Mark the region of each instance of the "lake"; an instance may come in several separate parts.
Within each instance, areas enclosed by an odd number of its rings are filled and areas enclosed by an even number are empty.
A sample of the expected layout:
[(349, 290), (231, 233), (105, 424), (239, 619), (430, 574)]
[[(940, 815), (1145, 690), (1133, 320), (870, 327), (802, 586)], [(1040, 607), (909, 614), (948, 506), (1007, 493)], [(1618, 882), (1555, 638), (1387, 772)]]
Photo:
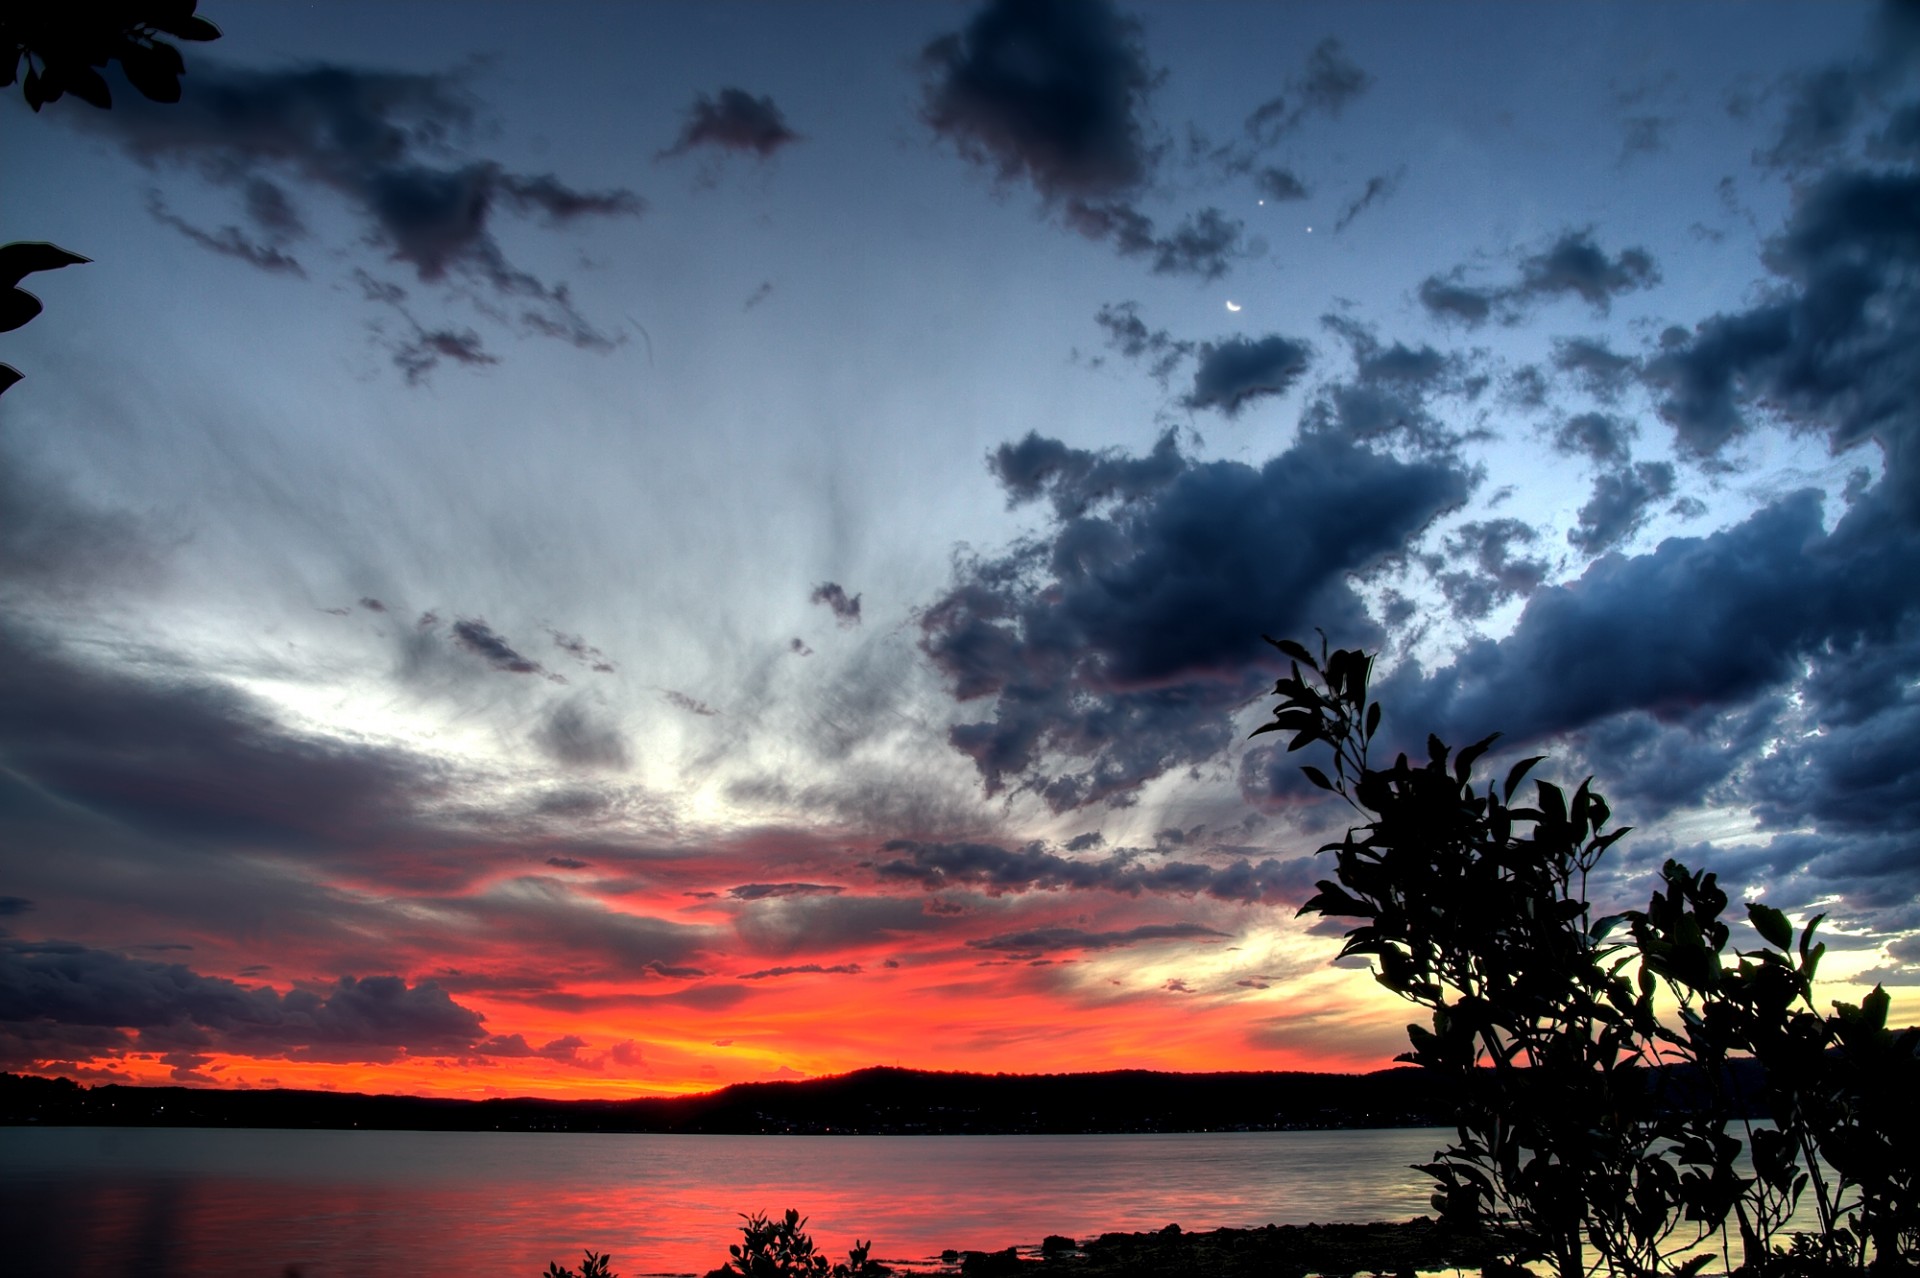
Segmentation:
[(292, 1266), (305, 1278), (425, 1273), (477, 1278), (537, 1278), (551, 1259), (577, 1265), (583, 1248), (611, 1253), (618, 1274), (703, 1273), (724, 1261), (743, 1212), (801, 1210), (817, 1243), (838, 1259), (858, 1236), (889, 1262), (925, 1263), (944, 1248), (989, 1250), (1038, 1244), (1050, 1232), (1079, 1237), (1117, 1230), (1405, 1219), (1427, 1211), (1427, 1180), (1408, 1168), (1448, 1142), (1449, 1130), (1405, 1129), (1311, 1132), (1049, 1136), (712, 1136), (0, 1127), (0, 1217), (6, 1220), (8, 1272), (24, 1278), (281, 1278)]

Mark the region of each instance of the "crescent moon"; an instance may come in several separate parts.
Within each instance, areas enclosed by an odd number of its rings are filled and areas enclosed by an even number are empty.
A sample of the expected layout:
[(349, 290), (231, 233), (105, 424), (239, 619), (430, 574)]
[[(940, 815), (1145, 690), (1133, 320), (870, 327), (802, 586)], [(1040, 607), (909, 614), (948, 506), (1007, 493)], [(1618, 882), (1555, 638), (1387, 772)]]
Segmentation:
[(1241, 311), (1243, 307), (1230, 300), (1225, 303), (1227, 311), (1236, 313)]

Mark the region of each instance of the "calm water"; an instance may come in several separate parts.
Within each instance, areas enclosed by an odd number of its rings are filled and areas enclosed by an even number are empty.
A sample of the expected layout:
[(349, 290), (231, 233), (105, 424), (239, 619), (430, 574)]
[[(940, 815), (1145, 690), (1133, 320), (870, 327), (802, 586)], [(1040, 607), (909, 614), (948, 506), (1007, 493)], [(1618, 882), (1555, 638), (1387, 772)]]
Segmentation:
[(1407, 1167), (1446, 1143), (1449, 1132), (1434, 1130), (1079, 1136), (802, 1137), (190, 1130), (0, 1127), (0, 1218), (5, 1220), (7, 1272), (25, 1278), (279, 1278), (293, 1265), (306, 1278), (425, 1273), (463, 1278), (537, 1278), (550, 1259), (576, 1264), (584, 1247), (611, 1252), (619, 1274), (703, 1273), (724, 1261), (742, 1211), (801, 1209), (817, 1242), (839, 1257), (857, 1236), (874, 1239), (876, 1258), (922, 1262), (942, 1250), (1037, 1245), (1048, 1232), (1081, 1237), (1103, 1231), (1403, 1219), (1426, 1211), (1426, 1179)]

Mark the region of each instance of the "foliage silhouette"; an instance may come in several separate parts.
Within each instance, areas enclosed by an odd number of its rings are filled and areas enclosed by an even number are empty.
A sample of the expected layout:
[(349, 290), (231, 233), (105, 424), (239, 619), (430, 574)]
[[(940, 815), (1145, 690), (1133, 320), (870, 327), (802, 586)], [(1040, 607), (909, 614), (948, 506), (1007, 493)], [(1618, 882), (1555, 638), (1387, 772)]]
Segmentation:
[[(1357, 920), (1340, 953), (1372, 958), (1381, 984), (1431, 1011), (1431, 1027), (1408, 1026), (1412, 1050), (1401, 1057), (1448, 1077), (1456, 1091), (1458, 1142), (1420, 1168), (1435, 1180), (1434, 1208), (1461, 1225), (1505, 1221), (1514, 1261), (1546, 1260), (1564, 1278), (1589, 1272), (1589, 1247), (1610, 1274), (1694, 1273), (1712, 1261), (1703, 1243), (1729, 1254), (1727, 1220), (1734, 1217), (1753, 1272), (1806, 1273), (1842, 1270), (1910, 1265), (1916, 1258), (1913, 1118), (1894, 1099), (1920, 1085), (1920, 1032), (1887, 1033), (1883, 990), (1824, 1019), (1811, 1008), (1817, 918), (1797, 939), (1783, 914), (1755, 903), (1748, 915), (1769, 947), (1722, 962), (1730, 931), (1718, 918), (1728, 902), (1713, 878), (1669, 860), (1648, 910), (1595, 919), (1586, 898), (1589, 878), (1627, 828), (1605, 830), (1612, 813), (1588, 780), (1573, 793), (1536, 781), (1533, 806), (1512, 806), (1516, 792), (1542, 755), (1520, 760), (1500, 784), (1476, 790), (1472, 768), (1497, 739), (1491, 736), (1457, 752), (1430, 735), (1427, 764), (1370, 765), (1382, 707), (1367, 698), (1372, 659), (1358, 650), (1330, 651), (1323, 637), (1319, 658), (1294, 641), (1268, 640), (1293, 662), (1272, 721), (1254, 731), (1291, 733), (1290, 751), (1321, 742), (1333, 751), (1333, 776), (1311, 765), (1303, 773), (1369, 819), (1333, 845), (1336, 881), (1323, 881), (1300, 912)], [(1744, 1144), (1726, 1128), (1748, 1108), (1732, 1065), (1742, 1055), (1758, 1060), (1772, 1130), (1746, 1123)], [(1805, 1188), (1813, 1187), (1820, 1229), (1784, 1250), (1775, 1244)], [(1676, 1003), (1680, 1028), (1670, 1027), (1656, 1004), (1662, 990)], [(1756, 1174), (1741, 1176), (1736, 1159), (1750, 1148)]]
[(728, 1247), (731, 1259), (712, 1275), (736, 1275), (740, 1278), (878, 1278), (886, 1269), (868, 1258), (872, 1242), (856, 1242), (844, 1263), (830, 1262), (804, 1230), (806, 1219), (790, 1207), (781, 1219), (775, 1221), (764, 1214), (742, 1215), (743, 1243)]
[(25, 99), (34, 112), (68, 93), (102, 110), (111, 107), (111, 93), (99, 69), (118, 61), (129, 82), (147, 99), (166, 103), (179, 102), (185, 65), (178, 48), (160, 36), (199, 43), (220, 38), (220, 28), (195, 14), (198, 0), (57, 0), (53, 3), (9, 5), (0, 15), (0, 89), (19, 82)]
[[(159, 37), (163, 35), (186, 41), (210, 41), (221, 37), (218, 27), (195, 14), (198, 0), (57, 0), (53, 3), (13, 3), (0, 10), (0, 89), (20, 83), (25, 100), (34, 111), (68, 93), (103, 110), (111, 107), (111, 93), (99, 69), (117, 61), (131, 84), (149, 100), (172, 103), (180, 100), (184, 62), (177, 48)], [(0, 333), (18, 328), (41, 312), (40, 299), (18, 286), (25, 274), (91, 261), (48, 243), (17, 242), (0, 248)], [(24, 377), (12, 365), (0, 364), (0, 395)]]
[(556, 1262), (550, 1262), (547, 1271), (541, 1278), (617, 1278), (619, 1276), (610, 1272), (610, 1254), (597, 1254), (587, 1249), (584, 1253), (584, 1259), (578, 1271), (562, 1267)]

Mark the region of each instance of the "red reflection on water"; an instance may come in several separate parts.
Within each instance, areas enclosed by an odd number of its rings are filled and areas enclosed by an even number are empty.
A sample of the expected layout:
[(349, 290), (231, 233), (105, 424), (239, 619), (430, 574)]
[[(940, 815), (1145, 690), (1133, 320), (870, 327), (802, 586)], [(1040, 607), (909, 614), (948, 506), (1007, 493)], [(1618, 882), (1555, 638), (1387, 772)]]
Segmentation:
[(1037, 1244), (1046, 1234), (1155, 1229), (1175, 1220), (1189, 1229), (1347, 1219), (1403, 1219), (1424, 1209), (1425, 1185), (1405, 1167), (1434, 1149), (1432, 1133), (1300, 1133), (1139, 1137), (640, 1137), (481, 1133), (41, 1130), (19, 1132), (13, 1148), (0, 1152), (0, 1204), (8, 1217), (34, 1223), (15, 1255), (23, 1272), (181, 1278), (277, 1278), (292, 1266), (307, 1278), (415, 1271), (534, 1278), (553, 1260), (575, 1265), (584, 1249), (611, 1253), (620, 1274), (703, 1273), (723, 1263), (744, 1212), (800, 1209), (816, 1242), (830, 1255), (841, 1255), (859, 1238), (888, 1262), (925, 1263), (944, 1248), (988, 1249)]

